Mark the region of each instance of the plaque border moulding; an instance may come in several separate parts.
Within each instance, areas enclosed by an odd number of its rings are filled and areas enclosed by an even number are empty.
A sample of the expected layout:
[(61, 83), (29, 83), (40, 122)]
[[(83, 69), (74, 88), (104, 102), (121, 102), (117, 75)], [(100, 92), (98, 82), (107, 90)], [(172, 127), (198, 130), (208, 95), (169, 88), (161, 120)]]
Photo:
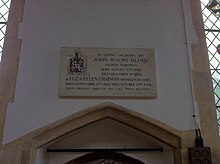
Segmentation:
[(62, 47), (61, 50), (60, 66), (59, 95), (60, 98), (103, 98), (126, 99), (130, 98), (133, 99), (152, 99), (157, 97), (156, 74), (154, 49), (126, 48), (82, 48), (66, 47)]

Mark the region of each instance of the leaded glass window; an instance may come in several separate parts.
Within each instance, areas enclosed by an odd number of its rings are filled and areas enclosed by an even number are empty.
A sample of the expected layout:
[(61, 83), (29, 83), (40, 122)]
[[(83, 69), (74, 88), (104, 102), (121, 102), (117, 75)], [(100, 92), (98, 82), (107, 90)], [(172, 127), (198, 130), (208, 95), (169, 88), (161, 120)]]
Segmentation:
[[(211, 1), (207, 0), (201, 0), (201, 5), (203, 17), (205, 32), (206, 36), (206, 40), (208, 49), (208, 52), (210, 67), (212, 78), (214, 94), (216, 107), (218, 123), (219, 127), (219, 134), (220, 132), (220, 54), (217, 50), (220, 44), (220, 13), (211, 11), (207, 6), (209, 5)], [(219, 0), (215, 0), (215, 3), (219, 3), (220, 2)]]
[(1, 59), (3, 48), (4, 41), (7, 24), (7, 22), (9, 11), (11, 0), (0, 0), (0, 62), (1, 60)]

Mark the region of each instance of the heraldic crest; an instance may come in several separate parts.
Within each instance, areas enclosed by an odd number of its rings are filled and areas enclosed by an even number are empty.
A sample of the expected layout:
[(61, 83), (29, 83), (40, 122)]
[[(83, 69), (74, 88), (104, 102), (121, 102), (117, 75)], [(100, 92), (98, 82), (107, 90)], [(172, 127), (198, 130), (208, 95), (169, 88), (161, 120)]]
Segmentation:
[(75, 50), (74, 51), (74, 55), (71, 55), (68, 59), (68, 63), (67, 70), (70, 75), (74, 75), (76, 74), (78, 75), (85, 72), (85, 60), (83, 56), (81, 54), (81, 50), (79, 49)]

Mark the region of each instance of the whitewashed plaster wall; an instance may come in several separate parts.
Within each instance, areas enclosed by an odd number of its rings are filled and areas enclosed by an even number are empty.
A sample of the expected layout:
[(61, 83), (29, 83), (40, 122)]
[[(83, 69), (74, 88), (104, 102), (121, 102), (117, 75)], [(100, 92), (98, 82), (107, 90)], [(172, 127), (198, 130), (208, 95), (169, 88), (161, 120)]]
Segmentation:
[[(66, 0), (26, 0), (25, 4), (23, 20), (19, 29), (19, 37), (22, 41), (17, 82), (14, 102), (8, 105), (4, 135), (4, 143), (9, 142), (29, 132), (53, 122), (64, 117), (91, 106), (106, 102), (112, 102), (126, 107), (161, 121), (179, 130), (188, 130), (193, 128), (192, 114), (193, 108), (188, 62), (187, 53), (186, 38), (184, 28), (184, 18), (180, 0), (166, 0), (166, 2), (158, 0)], [(144, 100), (90, 99), (62, 99), (58, 97), (59, 75), (59, 64), (61, 47), (89, 47), (112, 48), (155, 48), (156, 68), (158, 95), (155, 99)]]

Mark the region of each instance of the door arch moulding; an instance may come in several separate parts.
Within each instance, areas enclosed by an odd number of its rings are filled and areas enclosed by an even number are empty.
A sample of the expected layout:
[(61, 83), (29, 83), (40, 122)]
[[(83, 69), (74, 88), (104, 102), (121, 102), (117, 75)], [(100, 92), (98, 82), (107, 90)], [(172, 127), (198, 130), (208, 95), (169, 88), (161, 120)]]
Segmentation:
[(21, 150), (18, 156), (21, 162), (34, 163), (36, 162), (36, 155), (37, 149), (45, 146), (79, 129), (87, 126), (98, 121), (106, 119), (111, 119), (135, 129), (144, 133), (167, 145), (172, 147), (174, 151), (174, 157), (175, 163), (181, 164), (181, 132), (161, 122), (131, 110), (122, 106), (111, 103), (103, 103), (98, 105), (87, 108), (55, 122), (29, 133), (24, 136), (13, 141), (3, 146), (9, 154), (17, 153), (14, 148), (19, 148), (16, 150)]

